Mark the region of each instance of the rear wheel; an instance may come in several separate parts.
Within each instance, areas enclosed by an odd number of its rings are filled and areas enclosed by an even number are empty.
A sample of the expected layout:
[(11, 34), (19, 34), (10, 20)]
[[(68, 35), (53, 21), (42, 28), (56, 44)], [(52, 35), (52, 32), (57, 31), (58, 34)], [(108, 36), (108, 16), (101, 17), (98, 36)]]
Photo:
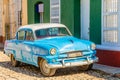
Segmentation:
[(47, 60), (41, 59), (39, 62), (40, 69), (42, 74), (45, 76), (53, 76), (55, 74), (56, 70), (57, 69), (54, 69), (48, 68), (48, 65), (46, 61)]
[(16, 60), (13, 54), (11, 54), (10, 57), (11, 62), (12, 66), (16, 67), (20, 65), (19, 64), (20, 62)]
[(90, 70), (91, 70), (93, 66), (93, 64), (88, 64), (90, 65), (86, 65), (80, 66), (80, 70), (85, 70), (83, 71)]

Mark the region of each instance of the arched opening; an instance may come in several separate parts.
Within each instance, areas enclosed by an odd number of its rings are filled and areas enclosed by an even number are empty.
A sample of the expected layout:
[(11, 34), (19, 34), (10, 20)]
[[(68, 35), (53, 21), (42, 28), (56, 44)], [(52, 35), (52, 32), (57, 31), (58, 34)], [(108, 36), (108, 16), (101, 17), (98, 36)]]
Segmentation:
[(36, 3), (34, 7), (35, 7), (35, 16), (34, 14), (35, 18), (35, 20), (34, 18), (36, 24), (37, 23), (43, 23), (43, 18), (44, 6), (43, 2), (39, 2), (37, 3)]

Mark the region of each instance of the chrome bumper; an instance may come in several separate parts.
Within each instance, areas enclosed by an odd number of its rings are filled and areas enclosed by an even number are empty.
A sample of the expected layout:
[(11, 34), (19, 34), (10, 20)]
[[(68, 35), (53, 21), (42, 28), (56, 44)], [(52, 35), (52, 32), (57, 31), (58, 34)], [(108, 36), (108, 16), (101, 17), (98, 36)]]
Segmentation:
[(98, 58), (97, 57), (93, 60), (89, 60), (89, 59), (88, 57), (86, 61), (73, 62), (65, 63), (63, 59), (62, 62), (61, 64), (48, 64), (48, 67), (51, 68), (61, 68), (70, 67), (77, 66), (88, 65), (93, 63), (98, 62)]

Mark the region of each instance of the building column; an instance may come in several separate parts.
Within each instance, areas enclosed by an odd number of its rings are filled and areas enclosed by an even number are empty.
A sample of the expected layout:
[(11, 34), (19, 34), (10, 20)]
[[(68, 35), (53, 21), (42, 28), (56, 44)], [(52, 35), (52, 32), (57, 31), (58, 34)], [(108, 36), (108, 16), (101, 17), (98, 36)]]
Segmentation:
[(22, 25), (27, 25), (28, 23), (28, 11), (27, 8), (28, 10), (27, 5), (27, 1), (29, 0), (22, 0)]
[(16, 26), (15, 15), (15, 4), (14, 0), (10, 0), (9, 4), (9, 8), (10, 14), (9, 13), (10, 17), (10, 34), (11, 32), (10, 36), (12, 39), (15, 35), (16, 29), (17, 24)]
[(3, 43), (5, 40), (5, 9), (4, 8), (5, 4), (5, 0), (2, 0), (2, 5), (1, 3), (2, 9), (2, 23), (1, 28), (2, 26), (2, 31), (1, 42)]
[(2, 41), (2, 12), (3, 14), (2, 8), (3, 0), (0, 0), (0, 44)]

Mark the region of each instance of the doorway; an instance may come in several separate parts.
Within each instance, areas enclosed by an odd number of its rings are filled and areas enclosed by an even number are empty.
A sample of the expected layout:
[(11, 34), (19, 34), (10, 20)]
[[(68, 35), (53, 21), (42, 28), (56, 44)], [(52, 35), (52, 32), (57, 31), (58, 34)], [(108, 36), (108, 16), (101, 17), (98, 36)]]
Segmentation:
[(35, 4), (35, 23), (43, 23), (43, 16), (44, 8), (44, 4), (41, 2), (37, 2), (39, 3)]

